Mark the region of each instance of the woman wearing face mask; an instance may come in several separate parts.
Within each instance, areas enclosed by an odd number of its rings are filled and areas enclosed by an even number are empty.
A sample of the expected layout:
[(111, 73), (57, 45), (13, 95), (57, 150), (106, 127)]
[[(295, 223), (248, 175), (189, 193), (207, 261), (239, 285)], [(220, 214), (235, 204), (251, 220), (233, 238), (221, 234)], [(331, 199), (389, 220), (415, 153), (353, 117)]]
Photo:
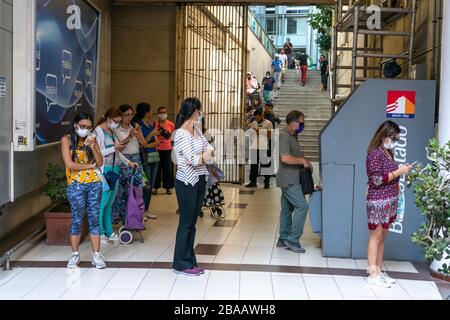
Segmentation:
[(153, 194), (158, 194), (158, 189), (161, 188), (161, 179), (162, 181), (162, 187), (166, 190), (167, 194), (171, 195), (174, 187), (173, 170), (173, 163), (171, 157), (173, 148), (171, 138), (172, 134), (175, 130), (175, 126), (174, 123), (167, 119), (167, 108), (161, 106), (158, 110), (158, 119), (155, 125), (155, 129), (158, 130), (159, 134), (157, 138), (160, 142), (160, 144), (157, 149), (160, 157), (160, 160), (157, 171), (155, 185), (154, 184)]
[(128, 199), (131, 180), (134, 174), (134, 185), (141, 190), (143, 189), (142, 176), (142, 165), (140, 157), (140, 145), (145, 145), (146, 143), (141, 131), (139, 125), (133, 125), (132, 120), (135, 114), (133, 107), (129, 105), (123, 105), (118, 108), (122, 113), (122, 123), (116, 131), (117, 136), (120, 142), (126, 146), (121, 153), (130, 161), (137, 164), (137, 168), (132, 168), (123, 164), (120, 171), (119, 185), (117, 194), (113, 206), (113, 220), (117, 222), (124, 221), (125, 212)]
[(102, 193), (102, 183), (96, 169), (103, 166), (103, 158), (98, 144), (94, 135), (90, 134), (93, 128), (93, 120), (91, 115), (84, 113), (79, 113), (72, 122), (70, 133), (61, 139), (62, 156), (66, 167), (67, 185), (67, 196), (70, 203), (72, 218), (72, 223), (70, 231), (72, 251), (72, 255), (68, 263), (67, 268), (73, 269), (78, 267), (80, 260), (79, 248), (81, 229), (84, 216), (86, 212), (88, 217), (91, 243), (93, 252), (92, 259), (92, 264), (99, 269), (107, 268), (103, 258), (100, 254), (100, 240), (99, 217), (100, 205)]
[(174, 139), (174, 150), (178, 167), (176, 178), (175, 186), (177, 198), (180, 210), (179, 223), (176, 239), (173, 267), (176, 273), (188, 276), (198, 276), (204, 273), (204, 269), (199, 268), (194, 251), (194, 245), (196, 230), (195, 226), (205, 197), (208, 172), (205, 164), (213, 163), (213, 149), (204, 136), (201, 131), (202, 125), (201, 102), (196, 98), (189, 98), (183, 102), (177, 120), (177, 124)]
[[(97, 138), (104, 161), (103, 175), (107, 176), (108, 172), (112, 172), (119, 176), (121, 165), (121, 163), (131, 167), (136, 167), (137, 164), (127, 159), (121, 152), (127, 146), (118, 139), (115, 131), (119, 126), (122, 120), (122, 112), (116, 108), (110, 108), (99, 121), (95, 130)], [(115, 200), (118, 189), (119, 182), (117, 178), (113, 185), (103, 191), (100, 212), (100, 221), (101, 243), (106, 244), (118, 241), (119, 237), (117, 233), (113, 231), (112, 218), (112, 206)]]
[(366, 203), (368, 220), (368, 227), (370, 231), (370, 236), (368, 246), (368, 282), (374, 285), (387, 288), (392, 286), (395, 282), (389, 275), (381, 270), (383, 264), (384, 246), (385, 239), (388, 233), (389, 227), (396, 219), (396, 214), (398, 205), (399, 191), (399, 183), (400, 177), (410, 172), (413, 166), (407, 165), (399, 168), (394, 159), (394, 155), (393, 151), (399, 138), (400, 130), (399, 126), (395, 123), (391, 121), (386, 121), (379, 127), (371, 141), (368, 150), (366, 161), (367, 174), (369, 179), (368, 184), (368, 190)]
[(156, 138), (159, 134), (158, 130), (154, 129), (151, 123), (151, 106), (147, 103), (139, 103), (136, 108), (136, 115), (133, 120), (133, 122), (139, 125), (143, 136), (145, 139), (143, 147), (144, 146), (148, 156), (148, 162), (142, 166), (147, 180), (147, 184), (144, 188), (144, 198), (146, 214), (146, 218), (155, 219), (158, 217), (150, 213), (149, 211), (152, 195), (152, 190), (155, 183), (156, 175), (159, 161), (160, 161), (159, 155), (156, 149), (160, 145), (160, 141)]

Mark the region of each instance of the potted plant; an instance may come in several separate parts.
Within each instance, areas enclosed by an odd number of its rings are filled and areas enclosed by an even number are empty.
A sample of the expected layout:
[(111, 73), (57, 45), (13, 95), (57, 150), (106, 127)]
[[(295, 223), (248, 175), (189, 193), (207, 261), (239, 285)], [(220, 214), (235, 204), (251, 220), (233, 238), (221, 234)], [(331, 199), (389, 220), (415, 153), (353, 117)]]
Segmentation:
[(416, 197), (416, 204), (422, 214), (427, 217), (427, 222), (422, 224), (421, 228), (412, 235), (412, 241), (422, 247), (425, 252), (425, 257), (430, 263), (430, 270), (432, 275), (444, 280), (450, 281), (450, 240), (449, 236), (450, 230), (450, 142), (444, 146), (440, 146), (437, 140), (432, 139), (427, 150), (427, 157), (430, 162), (425, 167), (421, 164), (416, 167), (408, 178), (408, 186), (413, 186), (413, 191)]
[[(45, 191), (47, 195), (50, 199), (52, 204), (50, 210), (45, 213), (44, 216), (46, 223), (47, 244), (50, 245), (70, 246), (70, 229), (72, 220), (69, 202), (66, 195), (66, 190), (67, 184), (66, 180), (65, 167), (61, 165), (57, 165), (49, 164), (49, 165), (46, 171), (46, 175), (48, 182)], [(83, 241), (88, 232), (87, 220), (85, 217), (82, 229), (81, 237), (80, 241)]]

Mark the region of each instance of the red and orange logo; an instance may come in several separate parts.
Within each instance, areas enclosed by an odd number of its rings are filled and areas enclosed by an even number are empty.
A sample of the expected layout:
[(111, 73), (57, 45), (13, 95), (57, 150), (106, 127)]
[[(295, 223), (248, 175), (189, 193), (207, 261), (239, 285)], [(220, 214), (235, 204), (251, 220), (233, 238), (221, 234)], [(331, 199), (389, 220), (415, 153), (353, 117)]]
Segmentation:
[(387, 118), (400, 118), (411, 119), (415, 117), (416, 91), (388, 91), (387, 98)]

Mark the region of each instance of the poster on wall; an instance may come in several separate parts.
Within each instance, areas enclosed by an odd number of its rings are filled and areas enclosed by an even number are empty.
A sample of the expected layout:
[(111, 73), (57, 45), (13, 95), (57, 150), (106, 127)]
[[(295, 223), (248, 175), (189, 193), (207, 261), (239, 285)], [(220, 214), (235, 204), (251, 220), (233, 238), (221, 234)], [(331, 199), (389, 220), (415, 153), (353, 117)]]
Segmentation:
[(36, 145), (43, 145), (59, 141), (64, 134), (66, 134), (75, 115), (80, 112), (95, 113), (96, 103), (99, 24), (99, 12), (83, 0), (37, 0), (36, 30)]

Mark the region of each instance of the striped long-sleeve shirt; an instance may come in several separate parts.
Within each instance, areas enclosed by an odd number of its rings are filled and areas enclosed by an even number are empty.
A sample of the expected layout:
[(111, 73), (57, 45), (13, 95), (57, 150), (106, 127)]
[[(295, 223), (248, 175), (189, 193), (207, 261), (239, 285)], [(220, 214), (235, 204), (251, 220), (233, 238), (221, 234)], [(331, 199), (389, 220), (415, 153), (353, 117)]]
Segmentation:
[(206, 165), (201, 161), (202, 155), (207, 149), (212, 149), (211, 146), (203, 135), (198, 132), (196, 133), (195, 137), (185, 130), (183, 129), (179, 129), (175, 131), (174, 144), (174, 150), (178, 167), (176, 179), (188, 185), (189, 184), (193, 186), (199, 181), (199, 176), (205, 175), (208, 176), (208, 171)]

